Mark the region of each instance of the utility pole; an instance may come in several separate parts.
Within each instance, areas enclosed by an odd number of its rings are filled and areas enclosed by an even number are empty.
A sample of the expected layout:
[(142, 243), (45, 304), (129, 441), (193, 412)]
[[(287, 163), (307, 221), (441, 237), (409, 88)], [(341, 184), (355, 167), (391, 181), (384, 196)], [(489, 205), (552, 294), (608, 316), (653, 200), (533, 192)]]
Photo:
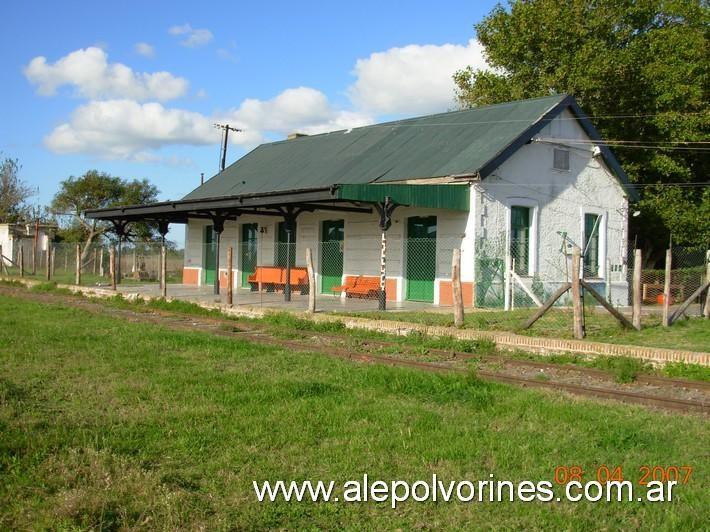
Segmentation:
[(221, 151), (220, 168), (220, 172), (224, 170), (226, 165), (226, 161), (228, 136), (230, 130), (236, 132), (240, 132), (244, 130), (229, 126), (229, 124), (216, 124), (215, 122), (214, 127), (220, 129), (224, 131), (223, 138), (223, 143)]

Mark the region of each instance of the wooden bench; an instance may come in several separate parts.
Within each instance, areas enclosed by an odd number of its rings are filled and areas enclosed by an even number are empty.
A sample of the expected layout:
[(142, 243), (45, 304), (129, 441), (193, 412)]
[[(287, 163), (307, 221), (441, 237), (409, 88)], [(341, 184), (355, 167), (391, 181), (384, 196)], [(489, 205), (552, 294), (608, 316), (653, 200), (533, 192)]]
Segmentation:
[[(658, 296), (662, 296), (664, 291), (664, 283), (643, 283), (642, 288), (642, 301), (645, 303), (656, 303), (662, 301)], [(685, 298), (684, 295), (685, 293), (683, 284), (672, 284), (670, 286), (671, 301), (676, 300), (683, 302)]]
[[(252, 291), (265, 289), (268, 291), (273, 291), (284, 290), (286, 283), (286, 268), (274, 266), (258, 266), (253, 274), (248, 277), (248, 282), (250, 283)], [(290, 280), (289, 284), (293, 287), (298, 287), (303, 295), (308, 292), (308, 277), (306, 268), (298, 267), (292, 267), (290, 270)]]
[(380, 291), (380, 278), (375, 276), (364, 276), (347, 276), (344, 285), (336, 286), (330, 289), (334, 292), (344, 292), (347, 297), (372, 298), (377, 298)]

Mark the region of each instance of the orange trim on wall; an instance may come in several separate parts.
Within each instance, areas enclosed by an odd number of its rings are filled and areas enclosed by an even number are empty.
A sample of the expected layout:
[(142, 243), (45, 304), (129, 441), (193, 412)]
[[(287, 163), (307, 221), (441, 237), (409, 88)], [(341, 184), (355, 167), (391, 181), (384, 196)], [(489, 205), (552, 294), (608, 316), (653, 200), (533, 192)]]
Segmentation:
[(199, 276), (200, 268), (183, 268), (182, 283), (188, 285), (199, 285)]
[[(453, 306), (453, 293), (451, 281), (441, 280), (439, 287), (439, 304), (443, 306)], [(474, 289), (474, 282), (462, 282), (462, 296), (464, 304), (464, 307), (473, 307), (474, 305), (473, 297)]]
[(386, 278), (386, 301), (397, 301), (397, 294), (398, 280), (395, 278)]

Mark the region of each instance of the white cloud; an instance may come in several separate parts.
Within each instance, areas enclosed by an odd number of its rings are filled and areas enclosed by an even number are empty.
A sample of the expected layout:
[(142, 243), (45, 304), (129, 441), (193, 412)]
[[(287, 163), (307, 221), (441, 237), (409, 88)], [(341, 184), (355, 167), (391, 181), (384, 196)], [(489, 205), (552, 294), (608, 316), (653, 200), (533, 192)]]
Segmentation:
[(145, 57), (154, 57), (155, 53), (155, 50), (153, 46), (147, 43), (143, 42), (139, 42), (134, 45), (134, 50), (136, 53)]
[(453, 99), (453, 84), (452, 77), (455, 71), (471, 65), (475, 68), (487, 68), (483, 48), (478, 41), (472, 39), (465, 45), (448, 44), (440, 45), (410, 45), (371, 54), (368, 58), (357, 60), (354, 71), (357, 79), (348, 89), (348, 94), (356, 106), (369, 112), (392, 114), (422, 114), (445, 111), (452, 107)]
[[(108, 64), (105, 52), (95, 48), (74, 52), (49, 66), (43, 57), (34, 59), (26, 69), (26, 74), (42, 94), (53, 94), (61, 85), (74, 85), (80, 94), (93, 98), (116, 96), (102, 101), (91, 101), (75, 110), (68, 121), (55, 128), (45, 139), (46, 146), (56, 153), (86, 153), (108, 158), (164, 162), (156, 150), (169, 145), (219, 145), (221, 132), (213, 127), (213, 123), (227, 123), (244, 131), (230, 135), (230, 142), (250, 148), (268, 139), (281, 139), (293, 131), (312, 134), (373, 124), (376, 114), (423, 114), (447, 110), (453, 103), (453, 72), (469, 65), (479, 68), (487, 68), (482, 48), (477, 41), (471, 40), (465, 45), (411, 45), (379, 52), (357, 61), (354, 70), (357, 79), (348, 89), (353, 108), (346, 110), (336, 107), (322, 91), (308, 87), (289, 88), (270, 99), (246, 98), (236, 107), (209, 115), (182, 109), (170, 108), (156, 102), (140, 103), (144, 99), (164, 100), (186, 93), (187, 81), (167, 73), (136, 74), (123, 64)], [(187, 25), (170, 28), (171, 34), (188, 36), (183, 44), (205, 42), (203, 37), (194, 37), (198, 31)], [(200, 98), (206, 94), (201, 90), (195, 94)]]
[(194, 29), (191, 25), (186, 23), (187, 24), (172, 26), (168, 31), (171, 35), (180, 36), (186, 36), (180, 43), (184, 46), (193, 48), (205, 45), (209, 43), (213, 39), (213, 35), (211, 31), (205, 28)]
[(209, 116), (187, 110), (167, 108), (158, 103), (140, 103), (124, 99), (93, 101), (76, 109), (68, 122), (60, 125), (45, 138), (46, 147), (57, 153), (87, 153), (107, 158), (117, 158), (141, 161), (154, 160), (155, 156), (151, 151), (170, 145), (218, 145), (221, 133), (213, 127), (214, 122), (227, 123), (244, 131), (230, 135), (231, 142), (249, 148), (257, 145), (270, 136), (282, 138), (289, 133), (298, 131), (310, 134), (365, 125), (372, 122), (372, 117), (362, 113), (340, 110), (333, 107), (323, 93), (311, 88), (299, 87), (286, 90), (270, 100), (247, 99), (237, 108)]
[(44, 96), (54, 95), (58, 88), (66, 85), (73, 86), (79, 95), (88, 98), (129, 98), (135, 100), (145, 100), (154, 99), (162, 101), (176, 98), (185, 95), (189, 85), (187, 80), (165, 71), (150, 73), (136, 73), (129, 67), (120, 63), (109, 63), (107, 53), (97, 47), (90, 47), (72, 52), (53, 63), (48, 63), (46, 58), (42, 56), (35, 57), (24, 69), (24, 74), (30, 82), (37, 86), (37, 92)]
[(146, 150), (156, 149), (166, 145), (184, 144), (201, 145), (219, 142), (219, 132), (213, 128), (212, 121), (199, 113), (183, 110), (166, 108), (159, 103), (139, 103), (131, 100), (120, 99), (116, 100), (93, 101), (79, 107), (73, 112), (70, 122), (62, 124), (45, 138), (45, 143), (49, 149), (57, 153), (88, 153), (108, 158), (120, 158), (140, 160), (147, 160)]

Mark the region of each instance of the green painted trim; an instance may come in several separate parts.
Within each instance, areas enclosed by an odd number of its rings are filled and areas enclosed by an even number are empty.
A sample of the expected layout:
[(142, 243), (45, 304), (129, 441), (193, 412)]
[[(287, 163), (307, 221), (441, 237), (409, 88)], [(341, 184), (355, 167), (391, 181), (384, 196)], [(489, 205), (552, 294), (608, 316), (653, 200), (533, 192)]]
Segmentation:
[(395, 203), (406, 206), (456, 210), (469, 212), (470, 208), (470, 186), (465, 184), (427, 185), (394, 184), (346, 184), (338, 186), (337, 198), (343, 200), (369, 202), (371, 203), (384, 201), (385, 196), (389, 196)]

